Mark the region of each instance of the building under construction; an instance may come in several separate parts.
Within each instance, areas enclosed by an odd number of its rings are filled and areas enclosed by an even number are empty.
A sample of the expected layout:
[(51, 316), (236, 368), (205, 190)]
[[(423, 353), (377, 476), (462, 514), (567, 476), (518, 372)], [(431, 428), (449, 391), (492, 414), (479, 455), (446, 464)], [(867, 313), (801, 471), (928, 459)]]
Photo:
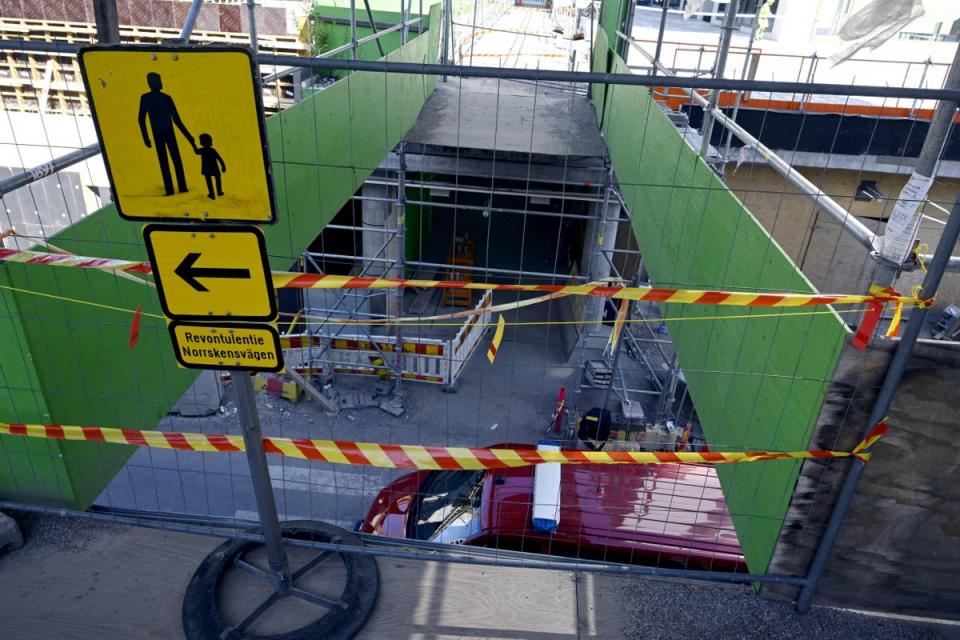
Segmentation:
[[(238, 371), (196, 371), (177, 364), (154, 281), (134, 269), (52, 268), (40, 253), (147, 262), (140, 224), (118, 216), (77, 54), (91, 42), (148, 45), (253, 44), (278, 222), (262, 228), (273, 276), (340, 276), (352, 286), (277, 287), (277, 319), (286, 370), (254, 376), (255, 402), (264, 437), (436, 448), (536, 447), (541, 440), (611, 452), (691, 453), (771, 452), (748, 464), (698, 464), (696, 476), (651, 472), (618, 512), (597, 496), (555, 497), (557, 518), (597, 512), (638, 549), (623, 557), (610, 537), (594, 555), (527, 531), (511, 542), (478, 537), (498, 506), (467, 523), (461, 511), (480, 494), (464, 492), (420, 539), (401, 525), (402, 544), (433, 559), (515, 565), (579, 561), (578, 569), (762, 584), (762, 596), (851, 608), (955, 619), (960, 606), (957, 557), (958, 461), (953, 445), (960, 324), (960, 213), (960, 139), (956, 127), (960, 80), (956, 9), (937, 5), (903, 23), (893, 40), (872, 52), (852, 51), (839, 26), (870, 3), (842, 10), (829, 1), (801, 21), (797, 2), (595, 2), (410, 1), (240, 2), (0, 2), (1, 165), (0, 331), (7, 356), (1, 363), (0, 507), (78, 511), (99, 519), (203, 527), (233, 537), (264, 520), (263, 503), (241, 458), (151, 444), (149, 435), (127, 445), (25, 436), (8, 425), (92, 425), (176, 434), (240, 434)], [(372, 504), (402, 485), (409, 470), (470, 469), (422, 463), (409, 451), (382, 464), (270, 455), (266, 467), (280, 521), (321, 521), (358, 532), (346, 550), (372, 556), (398, 553)], [(877, 442), (868, 437), (884, 419), (889, 431)], [(593, 418), (603, 431), (583, 431)]]

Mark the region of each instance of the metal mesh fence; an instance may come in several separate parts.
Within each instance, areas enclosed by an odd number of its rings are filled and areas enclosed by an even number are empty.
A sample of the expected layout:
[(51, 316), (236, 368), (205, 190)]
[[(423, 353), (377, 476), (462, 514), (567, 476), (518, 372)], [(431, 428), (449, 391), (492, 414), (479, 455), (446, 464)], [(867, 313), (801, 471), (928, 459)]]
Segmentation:
[[(497, 469), (455, 469), (479, 454), (411, 448), (447, 447), (533, 451), (546, 440), (572, 451), (636, 452), (851, 451), (868, 425), (861, 407), (876, 395), (881, 379), (867, 371), (844, 373), (845, 394), (834, 393), (869, 302), (835, 306), (726, 306), (523, 291), (511, 285), (644, 287), (773, 295), (864, 294), (881, 273), (860, 238), (881, 232), (927, 132), (923, 119), (865, 118), (866, 112), (905, 109), (914, 115), (955, 93), (917, 90), (942, 84), (930, 63), (918, 79), (909, 64), (901, 86), (863, 97), (818, 92), (815, 82), (849, 82), (802, 59), (795, 70), (775, 62), (767, 89), (722, 80), (713, 138), (701, 137), (706, 100), (690, 92), (714, 62), (706, 44), (649, 51), (642, 16), (604, 32), (597, 4), (543, 7), (448, 2), (446, 6), (379, 8), (364, 27), (363, 13), (314, 12), (325, 38), (310, 58), (292, 59), (281, 46), (259, 46), (261, 76), (279, 222), (265, 232), (274, 272), (412, 280), (403, 288), (278, 288), (279, 320), (287, 372), (254, 376), (255, 400), (264, 438), (339, 441), (340, 464), (268, 446), (267, 470), (281, 520), (321, 520), (363, 534), (352, 551), (468, 562), (799, 583), (805, 579), (776, 569), (777, 550), (797, 523), (815, 539), (825, 529), (846, 460), (769, 460), (726, 465), (683, 463), (530, 465), (495, 457)], [(253, 538), (260, 518), (247, 460), (238, 453), (179, 450), (177, 434), (240, 435), (236, 373), (179, 369), (150, 276), (13, 263), (12, 253), (0, 269), (0, 332), (7, 356), (0, 362), (4, 424), (90, 425), (167, 433), (156, 447), (0, 435), (0, 495), (5, 505), (65, 508), (104, 518)], [(31, 166), (29, 183), (2, 192), (4, 248), (136, 261), (146, 259), (139, 227), (116, 216), (103, 163), (97, 156), (62, 168), (48, 162), (97, 142), (83, 97), (64, 101), (72, 107), (51, 114), (6, 103), (0, 121), (0, 146), (12, 179)], [(55, 37), (2, 45), (8, 56), (45, 62), (64, 96), (85, 96), (74, 64), (76, 48)], [(922, 204), (918, 256), (939, 239), (957, 187), (950, 174), (934, 178)], [(726, 77), (766, 81), (767, 67), (742, 50), (727, 59)], [(889, 284), (906, 294), (922, 279), (921, 258)], [(49, 88), (33, 76), (17, 90), (32, 104), (44, 104)], [(660, 64), (658, 75), (645, 87), (628, 84), (627, 75)], [(938, 156), (945, 166), (956, 161), (952, 123)], [(873, 332), (881, 342), (896, 307), (891, 302)], [(422, 75), (389, 71), (393, 63), (421, 65)], [(384, 454), (377, 444), (412, 447)], [(384, 56), (388, 67), (362, 68)], [(506, 328), (490, 349), (501, 318)]]

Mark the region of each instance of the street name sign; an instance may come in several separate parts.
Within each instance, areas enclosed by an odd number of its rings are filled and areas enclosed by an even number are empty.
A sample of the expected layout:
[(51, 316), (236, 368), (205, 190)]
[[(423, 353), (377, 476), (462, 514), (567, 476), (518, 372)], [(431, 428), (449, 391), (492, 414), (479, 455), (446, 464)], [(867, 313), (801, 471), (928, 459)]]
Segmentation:
[(283, 368), (281, 345), (277, 331), (271, 325), (220, 322), (212, 325), (174, 321), (168, 326), (177, 359), (183, 367), (222, 370), (240, 370), (278, 372)]

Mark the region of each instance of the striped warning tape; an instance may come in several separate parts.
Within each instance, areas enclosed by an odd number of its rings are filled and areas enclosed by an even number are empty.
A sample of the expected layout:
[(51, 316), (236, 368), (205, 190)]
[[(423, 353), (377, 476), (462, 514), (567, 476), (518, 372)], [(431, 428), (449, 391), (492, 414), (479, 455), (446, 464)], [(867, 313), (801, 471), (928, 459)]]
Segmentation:
[(868, 294), (846, 294), (754, 293), (647, 287), (629, 287), (593, 284), (579, 285), (517, 284), (497, 284), (463, 281), (445, 281), (359, 277), (322, 274), (305, 274), (285, 272), (273, 272), (273, 280), (275, 288), (324, 289), (438, 288), (455, 288), (485, 290), (542, 292), (671, 303), (759, 307), (799, 307), (835, 304), (862, 304), (870, 302), (915, 304), (921, 306), (932, 304), (932, 300), (882, 291)]
[[(887, 290), (876, 290), (872, 293), (851, 295), (846, 294), (756, 293), (649, 287), (631, 287), (597, 284), (570, 285), (526, 284), (496, 284), (475, 282), (377, 278), (288, 272), (274, 272), (272, 277), (275, 288), (322, 289), (434, 288), (540, 292), (568, 295), (585, 295), (608, 298), (669, 303), (782, 308), (830, 305), (864, 304), (872, 302), (909, 304), (925, 307), (932, 305), (932, 299), (901, 295)], [(0, 249), (0, 261), (17, 262), (26, 264), (107, 270), (141, 274), (151, 273), (149, 263), (6, 249)]]
[(149, 262), (141, 262), (80, 256), (64, 253), (53, 253), (19, 250), (0, 247), (0, 261), (37, 265), (98, 269), (108, 271), (116, 271), (134, 274), (149, 274), (152, 270)]
[(493, 364), (501, 344), (505, 329), (505, 319), (501, 313), (498, 318), (495, 332), (488, 349), (487, 356), (490, 363)]
[[(700, 463), (712, 464), (754, 462), (789, 459), (838, 458), (853, 457), (867, 462), (872, 455), (867, 451), (887, 430), (886, 422), (881, 422), (851, 452), (820, 450), (781, 452), (672, 452), (582, 451), (571, 450), (539, 451), (532, 449), (467, 448), (280, 438), (263, 438), (264, 448), (269, 453), (296, 458), (363, 466), (433, 470), (483, 470), (525, 466), (547, 462), (574, 464), (633, 464)], [(244, 451), (243, 438), (238, 435), (183, 433), (83, 426), (0, 423), (0, 434), (75, 441), (88, 441), (190, 451), (234, 453)]]

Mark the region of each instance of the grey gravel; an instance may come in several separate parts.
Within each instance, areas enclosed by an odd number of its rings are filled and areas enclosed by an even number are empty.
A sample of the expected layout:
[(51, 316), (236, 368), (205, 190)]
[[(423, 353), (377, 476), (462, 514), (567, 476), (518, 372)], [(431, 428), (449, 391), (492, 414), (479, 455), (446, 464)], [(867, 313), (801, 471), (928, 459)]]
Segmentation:
[(922, 640), (948, 637), (931, 628), (899, 620), (862, 615), (837, 609), (816, 607), (806, 615), (797, 614), (792, 603), (773, 601), (757, 596), (749, 586), (719, 586), (638, 579), (624, 581), (619, 591), (623, 606), (633, 613), (632, 624), (623, 630), (625, 640), (716, 638), (817, 639), (857, 640), (862, 639)]
[(47, 547), (53, 547), (57, 549), (83, 549), (100, 533), (116, 530), (119, 526), (108, 523), (29, 512), (12, 511), (8, 513), (17, 522), (21, 529), (25, 543), (23, 551), (31, 552)]

